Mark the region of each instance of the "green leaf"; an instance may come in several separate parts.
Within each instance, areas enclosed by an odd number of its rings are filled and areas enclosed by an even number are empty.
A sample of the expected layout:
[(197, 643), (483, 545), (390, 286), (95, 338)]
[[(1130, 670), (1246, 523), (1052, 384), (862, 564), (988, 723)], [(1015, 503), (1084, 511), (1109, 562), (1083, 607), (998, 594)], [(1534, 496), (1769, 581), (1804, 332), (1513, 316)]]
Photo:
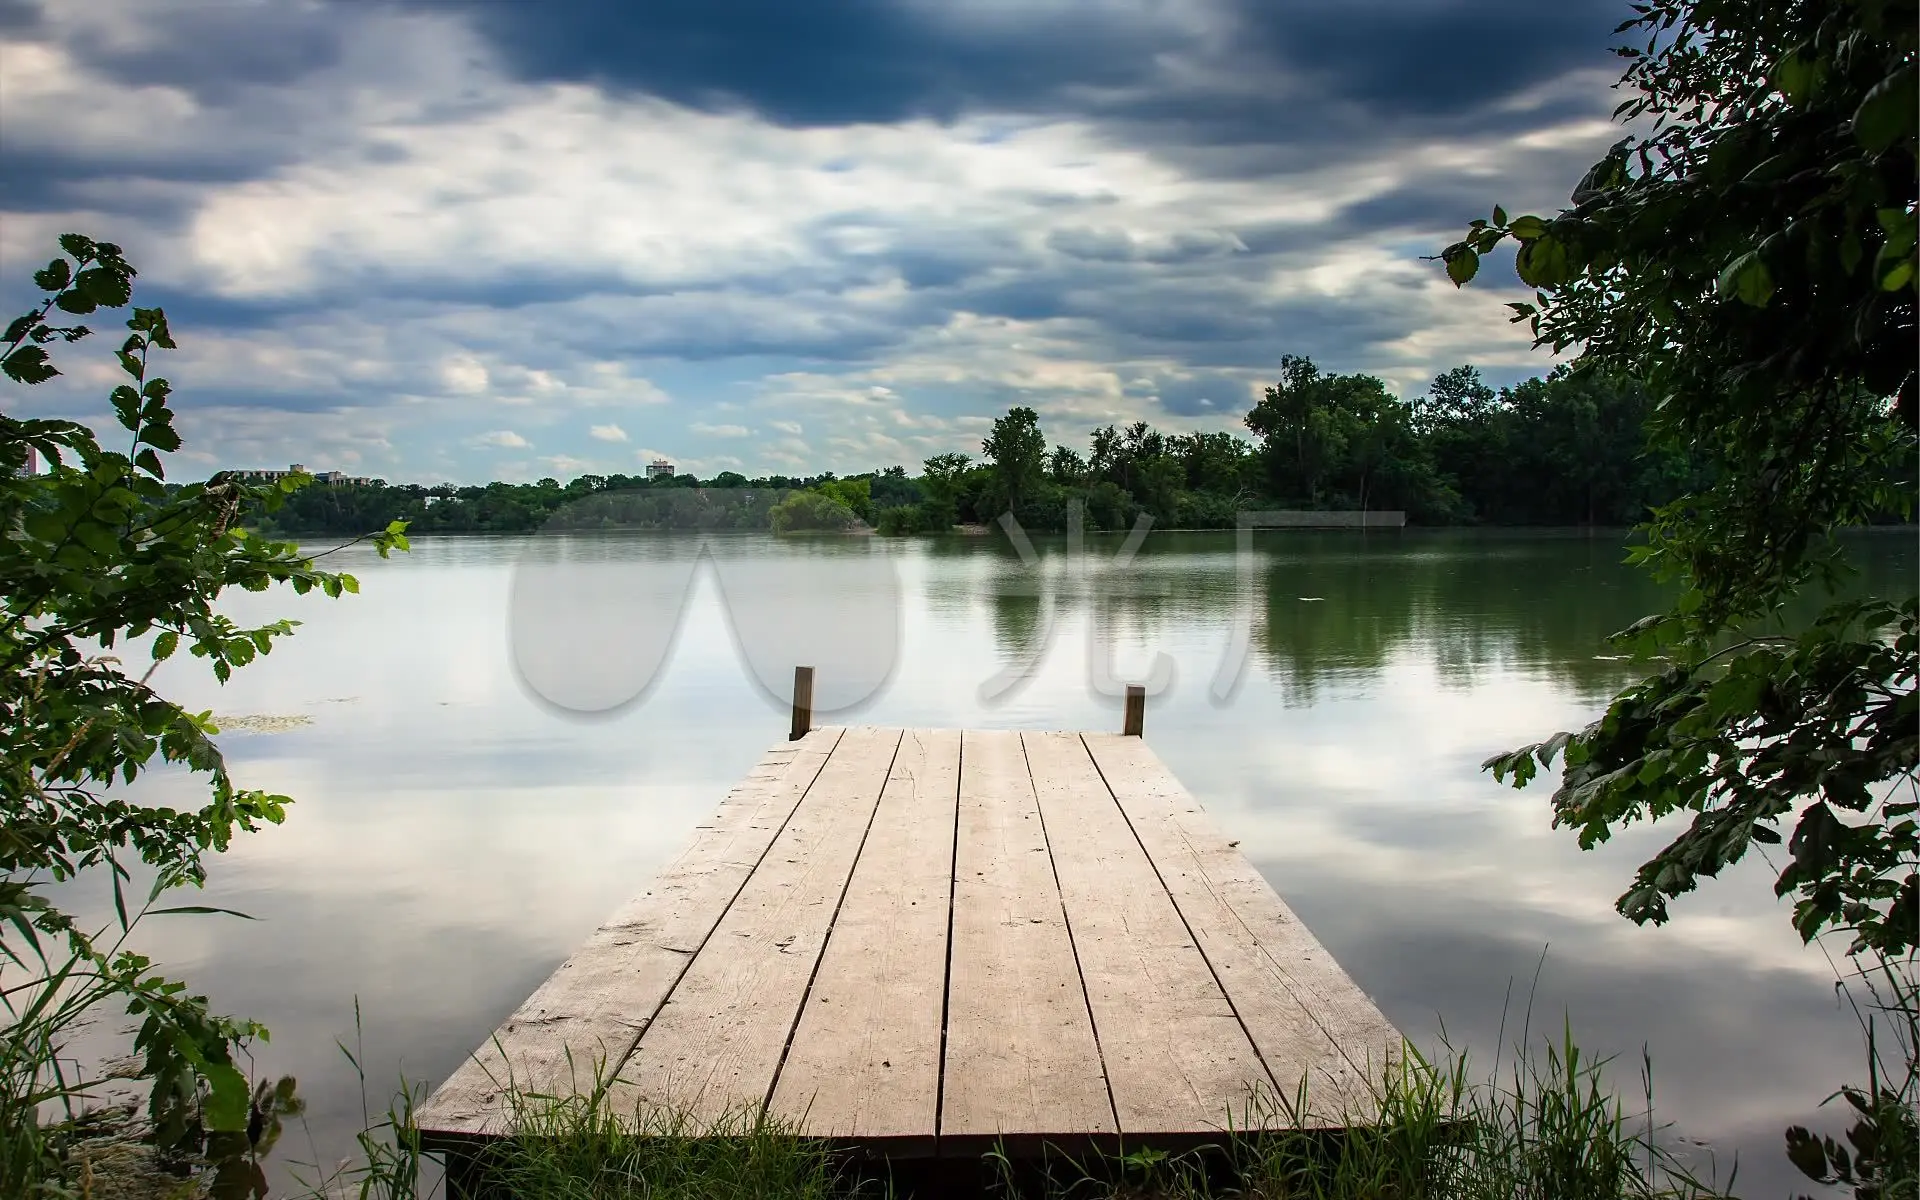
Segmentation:
[(227, 915), (249, 920), (257, 920), (252, 916), (242, 911), (215, 906), (197, 905), (187, 905), (148, 909), (151, 914), (210, 914)]
[(98, 303), (77, 289), (69, 289), (60, 293), (55, 299), (55, 305), (63, 311), (79, 315), (83, 315), (94, 312), (98, 307)]
[(209, 1093), (204, 1103), (204, 1115), (207, 1128), (214, 1132), (242, 1132), (246, 1130), (251, 1111), (251, 1092), (246, 1079), (237, 1068), (227, 1063), (211, 1062), (200, 1068), (209, 1085)]
[(1735, 296), (1741, 301), (1753, 307), (1765, 307), (1774, 291), (1771, 275), (1757, 251), (1749, 251), (1729, 263), (1718, 278), (1717, 293), (1722, 300)]
[(127, 304), (131, 297), (131, 281), (124, 273), (105, 267), (94, 267), (80, 272), (75, 281), (75, 287), (98, 305), (104, 307), (119, 307)]
[(1546, 233), (1546, 224), (1541, 218), (1531, 215), (1524, 215), (1515, 219), (1509, 227), (1509, 233), (1524, 242), (1538, 239)]
[(164, 470), (161, 461), (153, 448), (143, 448), (135, 455), (134, 462), (136, 466), (145, 471), (156, 479), (164, 479)]
[(51, 363), (44, 349), (34, 345), (26, 345), (18, 348), (6, 356), (0, 367), (9, 378), (23, 384), (39, 384), (61, 373)]
[(1857, 269), (1863, 255), (1863, 247), (1857, 232), (1850, 227), (1840, 240), (1839, 257), (1843, 272), (1850, 275)]
[(1524, 282), (1533, 287), (1550, 287), (1565, 283), (1568, 277), (1567, 252), (1559, 239), (1550, 234), (1544, 233), (1534, 240), (1524, 242), (1516, 258), (1516, 268)]
[(114, 388), (110, 394), (110, 402), (121, 425), (130, 431), (137, 431), (139, 427), (139, 414), (140, 400), (138, 392), (128, 385), (121, 385)]
[(1920, 107), (1920, 96), (1916, 95), (1916, 75), (1914, 65), (1908, 64), (1889, 75), (1867, 93), (1852, 118), (1852, 131), (1861, 144), (1871, 152), (1882, 153), (1904, 136), (1912, 137), (1916, 126), (1916, 109)]
[(1797, 105), (1805, 101), (1816, 90), (1824, 75), (1824, 65), (1820, 60), (1803, 57), (1801, 50), (1797, 49), (1788, 53), (1776, 67), (1773, 73), (1773, 85), (1789, 102)]
[(77, 233), (67, 233), (59, 236), (58, 241), (63, 250), (78, 259), (89, 260), (95, 256), (96, 245), (91, 239)]
[(156, 635), (152, 647), (152, 657), (156, 662), (168, 659), (175, 653), (179, 643), (179, 635), (176, 631), (168, 630)]
[(1448, 277), (1458, 286), (1463, 285), (1477, 274), (1479, 262), (1479, 254), (1472, 248), (1463, 244), (1452, 248), (1444, 256)]
[(72, 278), (69, 265), (65, 259), (55, 259), (50, 261), (47, 267), (35, 273), (32, 280), (42, 291), (56, 292), (66, 287)]
[(1492, 224), (1499, 226), (1505, 226), (1507, 223), (1507, 214), (1502, 206), (1496, 205), (1493, 210), (1492, 215)]

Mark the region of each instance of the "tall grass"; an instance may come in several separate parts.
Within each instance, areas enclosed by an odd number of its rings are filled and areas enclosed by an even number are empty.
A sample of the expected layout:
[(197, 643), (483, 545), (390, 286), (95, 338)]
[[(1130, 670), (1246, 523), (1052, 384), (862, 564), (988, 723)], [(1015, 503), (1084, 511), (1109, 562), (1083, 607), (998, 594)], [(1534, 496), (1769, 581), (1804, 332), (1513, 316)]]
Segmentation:
[(1652, 1112), (1650, 1070), (1643, 1057), (1641, 1109), (1633, 1112), (1607, 1082), (1607, 1063), (1582, 1052), (1568, 1026), (1558, 1039), (1518, 1053), (1506, 1073), (1495, 1070), (1483, 1083), (1470, 1080), (1468, 1056), (1453, 1052), (1432, 1060), (1408, 1045), (1379, 1077), (1368, 1104), (1357, 1111), (1321, 1112), (1313, 1107), (1305, 1084), (1289, 1097), (1268, 1096), (1251, 1101), (1240, 1129), (1210, 1146), (1173, 1155), (1147, 1150), (1089, 1160), (1064, 1159), (1069, 1169), (1025, 1170), (999, 1155), (1001, 1195), (1192, 1199), (1233, 1196), (1255, 1200), (1707, 1200), (1732, 1194), (1699, 1176), (1664, 1143)]
[[(999, 1181), (989, 1189), (1004, 1197), (1295, 1200), (1706, 1200), (1731, 1194), (1698, 1176), (1671, 1149), (1653, 1115), (1650, 1067), (1642, 1056), (1640, 1104), (1633, 1108), (1610, 1086), (1607, 1062), (1588, 1055), (1565, 1025), (1557, 1038), (1518, 1048), (1509, 1063), (1476, 1082), (1465, 1053), (1428, 1057), (1409, 1046), (1386, 1067), (1365, 1107), (1322, 1113), (1304, 1084), (1291, 1095), (1256, 1097), (1217, 1144), (1177, 1154), (1138, 1148), (1124, 1154), (1018, 1162), (1001, 1152), (985, 1156)], [(484, 1200), (809, 1200), (894, 1194), (884, 1179), (766, 1114), (745, 1108), (708, 1122), (670, 1108), (616, 1112), (609, 1073), (597, 1062), (585, 1086), (566, 1096), (531, 1092), (499, 1079), (516, 1134), (483, 1146), (459, 1174), (469, 1194)], [(404, 1200), (429, 1177), (410, 1118), (413, 1093), (405, 1090), (382, 1120), (368, 1122), (359, 1162), (312, 1193), (372, 1200)], [(981, 1163), (955, 1162), (952, 1170), (970, 1182), (980, 1174)]]
[(1851, 1122), (1840, 1139), (1796, 1126), (1786, 1132), (1787, 1156), (1802, 1173), (1819, 1184), (1851, 1188), (1856, 1200), (1916, 1200), (1920, 1195), (1920, 987), (1915, 978), (1915, 957), (1912, 952), (1898, 960), (1876, 955), (1866, 965), (1857, 957), (1852, 975), (1840, 975), (1835, 987), (1859, 1020), (1866, 1053), (1867, 1085), (1842, 1087), (1827, 1098), (1827, 1104), (1843, 1100)]
[[(512, 1136), (480, 1144), (468, 1157), (453, 1156), (446, 1165), (457, 1191), (476, 1200), (820, 1200), (884, 1195), (884, 1189), (856, 1178), (824, 1143), (802, 1137), (783, 1121), (751, 1108), (735, 1109), (713, 1120), (699, 1120), (684, 1110), (654, 1106), (623, 1114), (611, 1101), (615, 1078), (603, 1059), (594, 1061), (566, 1095), (532, 1091), (512, 1078), (493, 1080), (503, 1096)], [(331, 1172), (302, 1179), (310, 1200), (414, 1200), (433, 1176), (412, 1118), (418, 1092), (404, 1083), (384, 1115), (375, 1120), (367, 1104), (362, 1056), (340, 1045), (361, 1083), (364, 1122), (357, 1157)]]

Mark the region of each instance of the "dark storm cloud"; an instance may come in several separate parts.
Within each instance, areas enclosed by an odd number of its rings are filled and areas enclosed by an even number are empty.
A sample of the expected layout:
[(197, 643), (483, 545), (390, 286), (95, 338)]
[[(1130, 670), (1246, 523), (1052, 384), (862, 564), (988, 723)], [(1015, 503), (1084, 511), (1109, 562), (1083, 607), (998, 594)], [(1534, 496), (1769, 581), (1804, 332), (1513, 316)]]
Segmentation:
[[(515, 72), (528, 79), (593, 81), (703, 107), (743, 106), (777, 123), (805, 126), (952, 117), (964, 111), (1001, 111), (1108, 119), (1174, 147), (1287, 144), (1320, 146), (1351, 141), (1355, 119), (1435, 127), (1576, 69), (1610, 66), (1607, 38), (1626, 9), (1618, 0), (1568, 0), (1527, 10), (1523, 19), (1500, 0), (1315, 0), (1309, 4), (1237, 0), (1193, 7), (1179, 26), (1109, 6), (1007, 8), (992, 22), (966, 19), (963, 8), (882, 0), (671, 0), (643, 5), (609, 5), (596, 0), (412, 0), (416, 7), (467, 13)], [(1499, 128), (1525, 124), (1530, 118), (1512, 113), (1486, 117)], [(1162, 71), (1171, 61), (1187, 68), (1177, 86)]]
[(0, 0), (0, 33), (18, 36), (32, 34), (42, 25), (40, 7), (32, 0)]
[(1276, 4), (1249, 0), (1237, 9), (1244, 59), (1252, 65), (1282, 66), (1306, 74), (1322, 95), (1360, 103), (1379, 116), (1422, 117), (1472, 111), (1573, 69), (1607, 63), (1603, 48), (1626, 7), (1611, 0), (1561, 0), (1520, 10), (1500, 0), (1340, 0), (1336, 3)]
[(803, 126), (950, 117), (969, 105), (1018, 110), (1054, 107), (1050, 100), (1064, 84), (1120, 86), (1133, 81), (1156, 47), (1148, 32), (1070, 16), (1027, 16), (1001, 31), (966, 30), (933, 18), (934, 5), (917, 13), (891, 0), (654, 0), (646, 4), (608, 4), (598, 0), (415, 0), (415, 7), (467, 13), (522, 77), (538, 80), (585, 80), (647, 93), (694, 106), (744, 105), (776, 123)]
[(108, 77), (133, 85), (162, 85), (187, 91), (203, 103), (220, 104), (234, 100), (237, 90), (252, 85), (289, 85), (340, 60), (342, 23), (337, 15), (317, 6), (215, 3), (181, 7), (142, 28), (139, 36), (84, 30), (65, 46), (80, 63)]

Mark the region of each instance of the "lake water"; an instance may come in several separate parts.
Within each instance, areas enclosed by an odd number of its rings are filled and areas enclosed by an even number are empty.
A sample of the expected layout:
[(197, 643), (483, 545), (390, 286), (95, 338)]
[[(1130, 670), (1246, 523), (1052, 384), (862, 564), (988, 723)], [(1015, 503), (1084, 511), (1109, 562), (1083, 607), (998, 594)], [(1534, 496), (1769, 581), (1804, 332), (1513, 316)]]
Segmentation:
[[(1233, 534), (1152, 534), (1130, 563), (1115, 563), (1119, 538), (1041, 541), (1030, 559), (990, 539), (424, 538), (389, 562), (355, 547), (326, 560), (360, 577), (358, 598), (238, 595), (229, 609), (241, 618), (298, 617), (300, 633), (221, 689), (186, 655), (164, 665), (155, 683), (190, 706), (242, 717), (222, 739), (240, 782), (295, 797), (287, 824), (243, 839), (214, 862), (206, 899), (259, 919), (153, 918), (140, 944), (216, 1003), (271, 1027), (256, 1069), (296, 1075), (308, 1102), (307, 1131), (289, 1130), (279, 1157), (328, 1163), (346, 1154), (360, 1119), (360, 1089), (334, 1040), (352, 1041), (357, 996), (375, 1108), (400, 1078), (437, 1083), (611, 911), (646, 884), (788, 723), (782, 690), (796, 660), (818, 667), (824, 723), (1117, 730), (1121, 683), (1163, 672), (1145, 717), (1148, 741), (1392, 1021), (1424, 1044), (1445, 1035), (1491, 1061), (1504, 1019), (1511, 1040), (1543, 956), (1532, 1002), (1535, 1037), (1568, 1015), (1587, 1048), (1620, 1055), (1619, 1083), (1637, 1095), (1640, 1049), (1652, 1054), (1658, 1111), (1726, 1160), (1738, 1151), (1744, 1194), (1780, 1195), (1792, 1182), (1779, 1134), (1862, 1069), (1859, 1039), (1823, 954), (1800, 944), (1755, 860), (1679, 902), (1669, 926), (1639, 929), (1614, 914), (1611, 903), (1661, 835), (1639, 827), (1590, 854), (1549, 824), (1548, 786), (1513, 792), (1478, 769), (1488, 754), (1587, 722), (1634, 672), (1602, 638), (1664, 602), (1660, 588), (1623, 563), (1619, 533), (1260, 532), (1243, 555)], [(1869, 582), (1904, 590), (1916, 574), (1911, 530), (1855, 539)], [(193, 799), (179, 779), (154, 778), (146, 797)]]

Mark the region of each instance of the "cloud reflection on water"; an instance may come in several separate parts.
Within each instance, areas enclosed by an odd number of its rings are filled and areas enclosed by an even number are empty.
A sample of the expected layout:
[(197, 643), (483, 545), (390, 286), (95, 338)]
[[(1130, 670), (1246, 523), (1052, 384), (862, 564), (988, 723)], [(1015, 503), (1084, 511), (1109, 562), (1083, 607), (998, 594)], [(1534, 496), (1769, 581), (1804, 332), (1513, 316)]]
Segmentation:
[[(1798, 944), (1756, 863), (1682, 901), (1668, 927), (1638, 930), (1610, 906), (1658, 833), (1639, 828), (1592, 854), (1549, 825), (1545, 791), (1509, 792), (1477, 769), (1486, 753), (1589, 719), (1630, 665), (1596, 660), (1600, 639), (1658, 601), (1607, 539), (1409, 534), (1388, 539), (1282, 534), (1262, 543), (1258, 593), (1241, 595), (1229, 535), (1155, 535), (1131, 571), (1072, 573), (1044, 540), (1037, 571), (984, 540), (867, 544), (898, 571), (900, 666), (844, 719), (881, 724), (1117, 728), (1120, 705), (1087, 685), (1086, 645), (1105, 643), (1123, 676), (1165, 652), (1178, 664), (1175, 685), (1148, 708), (1147, 738), (1389, 1016), (1419, 1040), (1445, 1029), (1483, 1056), (1492, 1054), (1508, 979), (1523, 992), (1544, 944), (1551, 943), (1535, 1023), (1556, 1029), (1564, 1007), (1593, 1050), (1624, 1055), (1620, 1081), (1632, 1090), (1640, 1045), (1650, 1045), (1668, 1118), (1742, 1157), (1741, 1179), (1764, 1190), (1788, 1185), (1778, 1134), (1859, 1067), (1851, 1019), (1835, 1011), (1826, 960)], [(236, 595), (236, 616), (293, 615), (307, 622), (297, 636), (221, 690), (183, 659), (166, 663), (157, 683), (191, 707), (310, 715), (311, 726), (225, 742), (241, 782), (296, 796), (287, 826), (241, 840), (215, 864), (207, 901), (253, 912), (257, 923), (179, 920), (147, 929), (146, 948), (208, 991), (218, 1007), (263, 1019), (276, 1033), (257, 1053), (263, 1070), (300, 1076), (322, 1157), (345, 1153), (360, 1103), (331, 1039), (350, 1034), (354, 997), (367, 1015), (369, 1080), (441, 1079), (609, 912), (643, 886), (784, 727), (784, 709), (743, 662), (711, 567), (694, 569), (686, 610), (655, 690), (611, 721), (575, 722), (531, 701), (516, 682), (506, 631), (516, 540), (421, 538), (406, 559), (353, 558), (364, 595), (348, 602)], [(1207, 686), (1238, 619), (1253, 620), (1248, 675), (1230, 705), (1212, 704)], [(1023, 686), (988, 704), (979, 685), (1052, 630)], [(1911, 578), (1912, 547), (1887, 539), (1872, 552), (1886, 579)], [(787, 551), (751, 538), (740, 549), (772, 563)], [(149, 795), (186, 795), (178, 778), (160, 777)]]

